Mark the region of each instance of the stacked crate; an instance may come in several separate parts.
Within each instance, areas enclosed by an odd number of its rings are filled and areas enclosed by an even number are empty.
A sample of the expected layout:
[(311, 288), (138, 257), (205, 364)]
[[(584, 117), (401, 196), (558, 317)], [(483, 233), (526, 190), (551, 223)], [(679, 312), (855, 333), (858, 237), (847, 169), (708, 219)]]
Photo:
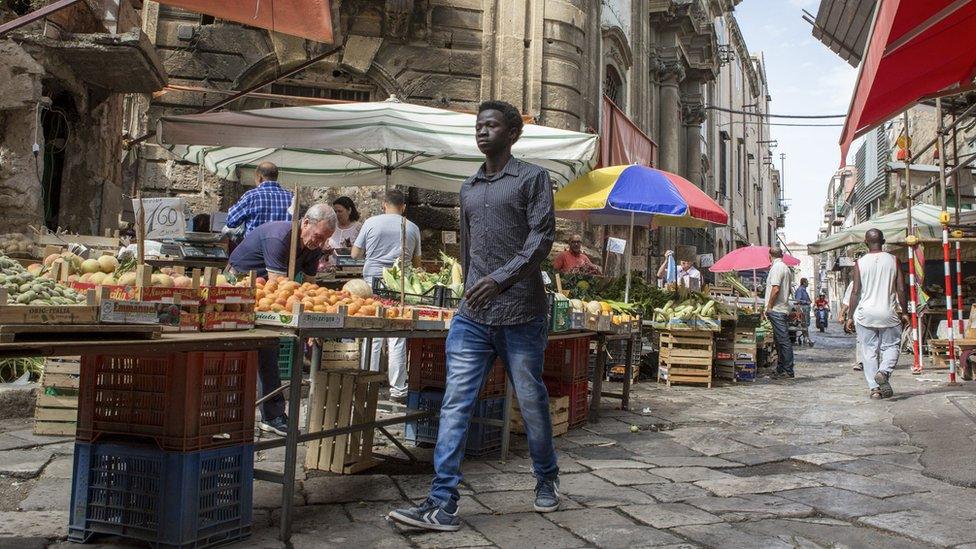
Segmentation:
[(187, 352), (163, 354), (82, 355), (81, 377), (68, 539), (83, 543), (96, 534), (115, 535), (146, 542), (154, 546), (203, 548), (242, 539), (251, 533), (252, 512), (254, 409), (256, 387), (257, 352)]
[[(442, 404), (446, 382), (446, 355), (444, 339), (409, 339), (408, 344), (408, 408), (439, 413)], [(506, 381), (504, 365), (499, 359), (488, 374), (474, 410), (473, 419), (483, 419), (502, 420)], [(473, 421), (469, 427), (465, 453), (474, 456), (486, 455), (498, 450), (501, 445), (502, 428)], [(435, 444), (440, 421), (436, 417), (408, 422), (405, 427), (405, 439), (416, 444)]]
[(684, 330), (680, 331), (661, 331), (660, 336), (660, 344), (658, 378), (658, 382), (665, 382), (669, 387), (674, 384), (703, 384), (710, 388), (712, 384), (712, 366), (714, 358), (713, 335), (711, 331)]
[[(360, 425), (375, 420), (379, 388), (386, 382), (386, 374), (355, 369), (337, 370), (333, 369), (316, 372), (309, 402), (309, 431), (316, 432)], [(306, 468), (345, 474), (353, 474), (380, 464), (372, 454), (374, 429), (370, 428), (334, 437), (309, 441), (306, 456)]]
[(34, 434), (43, 435), (74, 436), (76, 432), (80, 367), (80, 357), (50, 357), (45, 360), (44, 369), (41, 379), (41, 388), (37, 395), (35, 409)]
[(743, 381), (755, 381), (758, 361), (754, 332), (750, 329), (737, 328), (733, 323), (715, 336), (715, 351), (714, 374), (716, 378), (729, 380), (734, 382)]
[(588, 375), (590, 337), (578, 337), (569, 339), (561, 339), (550, 341), (547, 347), (543, 367), (543, 380), (551, 397), (569, 397), (568, 429), (574, 429), (586, 423), (589, 384)]

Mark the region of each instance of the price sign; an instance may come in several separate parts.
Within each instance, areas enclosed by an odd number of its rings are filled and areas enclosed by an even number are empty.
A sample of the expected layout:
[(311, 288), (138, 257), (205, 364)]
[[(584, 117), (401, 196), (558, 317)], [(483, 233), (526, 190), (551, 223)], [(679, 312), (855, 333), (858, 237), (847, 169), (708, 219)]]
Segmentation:
[(714, 258), (713, 254), (709, 253), (707, 254), (702, 254), (698, 255), (698, 265), (701, 267), (711, 267), (714, 263)]
[[(185, 236), (186, 225), (183, 200), (179, 198), (143, 198), (142, 202), (145, 208), (145, 239), (164, 239)], [(136, 219), (139, 219), (140, 203), (139, 199), (133, 199), (133, 207)]]
[(442, 239), (442, 243), (446, 245), (450, 245), (457, 244), (457, 232), (453, 231), (442, 231), (441, 233)]
[(623, 254), (625, 253), (627, 241), (623, 239), (612, 237), (608, 238), (607, 248), (608, 252), (618, 254)]

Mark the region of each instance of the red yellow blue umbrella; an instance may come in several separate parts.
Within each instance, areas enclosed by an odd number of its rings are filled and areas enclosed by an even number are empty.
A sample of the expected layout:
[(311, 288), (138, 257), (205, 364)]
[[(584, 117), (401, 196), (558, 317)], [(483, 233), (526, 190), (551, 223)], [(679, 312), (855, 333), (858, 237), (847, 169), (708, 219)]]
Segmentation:
[[(554, 195), (554, 206), (558, 216), (603, 225), (630, 225), (628, 248), (632, 244), (634, 226), (704, 227), (713, 224), (726, 224), (729, 217), (721, 206), (688, 180), (675, 174), (640, 165), (610, 166), (595, 170), (569, 183)], [(628, 249), (625, 253), (626, 269), (625, 301), (629, 300), (631, 254)]]

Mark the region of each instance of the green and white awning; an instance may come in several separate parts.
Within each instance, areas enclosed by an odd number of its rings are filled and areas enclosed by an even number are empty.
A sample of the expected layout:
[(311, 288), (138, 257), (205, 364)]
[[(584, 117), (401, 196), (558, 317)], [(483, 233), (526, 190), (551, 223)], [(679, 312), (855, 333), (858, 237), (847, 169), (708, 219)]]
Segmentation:
[[(856, 225), (828, 236), (808, 245), (808, 253), (817, 254), (852, 245), (863, 243), (865, 233), (872, 228), (876, 228), (882, 231), (888, 244), (901, 244), (905, 242), (907, 223), (907, 210), (900, 210)], [(941, 226), (939, 216), (942, 208), (926, 204), (921, 204), (912, 207), (912, 220), (917, 229), (917, 235), (921, 238), (934, 238), (941, 236)]]
[[(383, 185), (388, 184), (457, 192), (463, 180), (477, 171), (484, 159), (475, 142), (475, 115), (388, 100), (379, 102), (281, 108), (161, 117), (157, 126), (157, 140), (181, 159), (199, 164), (220, 177), (228, 180), (249, 179), (255, 167), (261, 162), (270, 161), (279, 167), (279, 180), (285, 184), (325, 187)], [(588, 172), (596, 161), (598, 136), (528, 124), (512, 151), (516, 157), (545, 167), (558, 187)]]

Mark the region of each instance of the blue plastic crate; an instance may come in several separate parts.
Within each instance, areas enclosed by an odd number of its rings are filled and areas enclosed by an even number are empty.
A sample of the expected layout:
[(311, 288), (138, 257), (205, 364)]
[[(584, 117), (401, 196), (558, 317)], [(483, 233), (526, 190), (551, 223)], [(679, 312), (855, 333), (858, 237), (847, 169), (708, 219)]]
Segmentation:
[(250, 535), (252, 522), (253, 444), (184, 453), (161, 451), (154, 446), (77, 442), (75, 448), (68, 540), (85, 543), (94, 534), (110, 534), (143, 541), (160, 548), (204, 548), (244, 538)]
[[(488, 454), (499, 449), (501, 444), (502, 428), (478, 423), (471, 423), (468, 428), (468, 433), (465, 451), (467, 455), (476, 456)], [(436, 444), (439, 422), (437, 417), (423, 420), (407, 422), (405, 429), (405, 439), (416, 444), (423, 443)], [(409, 391), (407, 404), (410, 409), (440, 411), (444, 393), (439, 391)], [(504, 398), (482, 399), (476, 403), (473, 414), (473, 418), (494, 419), (502, 419), (504, 404)]]

